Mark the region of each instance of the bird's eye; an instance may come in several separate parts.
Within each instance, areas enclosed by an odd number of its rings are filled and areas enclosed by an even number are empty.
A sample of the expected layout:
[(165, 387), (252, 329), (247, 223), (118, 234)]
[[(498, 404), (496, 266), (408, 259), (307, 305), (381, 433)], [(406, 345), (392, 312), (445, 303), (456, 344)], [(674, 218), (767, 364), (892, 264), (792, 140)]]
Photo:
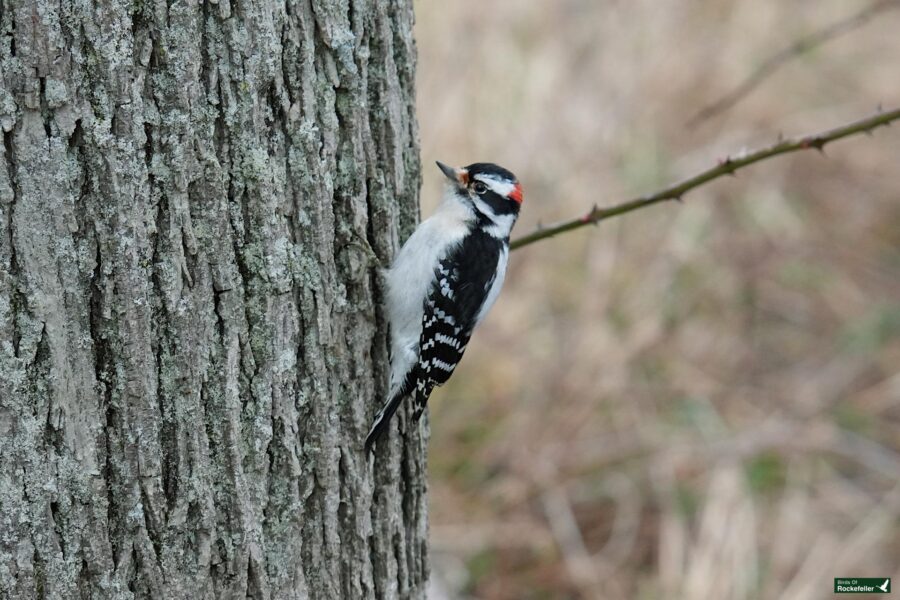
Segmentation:
[(485, 184), (481, 182), (476, 181), (473, 186), (474, 191), (479, 195), (484, 194), (487, 190), (487, 188)]

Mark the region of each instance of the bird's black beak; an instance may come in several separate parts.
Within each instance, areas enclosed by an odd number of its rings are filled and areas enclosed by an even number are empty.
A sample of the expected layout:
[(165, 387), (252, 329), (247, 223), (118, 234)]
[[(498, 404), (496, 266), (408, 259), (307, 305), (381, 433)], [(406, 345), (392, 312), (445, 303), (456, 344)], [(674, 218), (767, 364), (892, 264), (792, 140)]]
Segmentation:
[(445, 164), (439, 161), (435, 161), (437, 165), (444, 174), (451, 182), (464, 187), (468, 184), (468, 171), (465, 169), (456, 169)]

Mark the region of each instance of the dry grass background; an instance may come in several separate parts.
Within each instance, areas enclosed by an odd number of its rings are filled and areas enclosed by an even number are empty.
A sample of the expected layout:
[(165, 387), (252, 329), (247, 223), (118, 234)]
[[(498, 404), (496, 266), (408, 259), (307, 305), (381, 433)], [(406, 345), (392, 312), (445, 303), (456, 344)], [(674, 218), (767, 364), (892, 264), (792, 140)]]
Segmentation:
[[(452, 381), (431, 400), (431, 533), (435, 576), (451, 595), (466, 598), (572, 598), (799, 599), (832, 597), (832, 577), (900, 575), (900, 126), (828, 146), (826, 158), (813, 152), (769, 161), (689, 194), (684, 205), (668, 203), (514, 252), (505, 290)], [(425, 169), (435, 159), (458, 164), (492, 159), (519, 174), (527, 193), (518, 233), (656, 188), (703, 168), (732, 151), (772, 142), (779, 134), (820, 130), (900, 102), (900, 10), (888, 11), (855, 32), (796, 58), (729, 112), (692, 129), (684, 124), (700, 108), (724, 94), (781, 46), (866, 6), (849, 0), (698, 0), (690, 3), (659, 0), (458, 0), (417, 3), (419, 116)], [(440, 173), (426, 170), (422, 213), (431, 212), (439, 195)]]

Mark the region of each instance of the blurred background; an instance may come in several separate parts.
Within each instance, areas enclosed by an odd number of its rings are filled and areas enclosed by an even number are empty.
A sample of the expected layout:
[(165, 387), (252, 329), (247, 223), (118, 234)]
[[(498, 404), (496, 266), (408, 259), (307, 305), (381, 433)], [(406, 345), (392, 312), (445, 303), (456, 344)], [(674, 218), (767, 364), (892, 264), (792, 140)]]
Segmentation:
[[(688, 194), (683, 205), (666, 203), (515, 251), (501, 299), (473, 340), (455, 377), (431, 398), (430, 472), (432, 560), (436, 598), (575, 598), (796, 599), (832, 597), (833, 577), (900, 575), (900, 124), (828, 146), (824, 157), (814, 151), (770, 160)], [(695, 119), (698, 111), (724, 97), (783, 47), (861, 12), (871, 3), (842, 0), (700, 0), (689, 2), (650, 0), (417, 1), (419, 116), (425, 177), (421, 211), (429, 215), (438, 201), (442, 177), (432, 162), (495, 161), (513, 170), (524, 183), (525, 202), (517, 233), (661, 188), (739, 150), (773, 143), (779, 136), (818, 131), (900, 104), (900, 8), (895, 4), (849, 24), (842, 35), (794, 56), (731, 107)]]

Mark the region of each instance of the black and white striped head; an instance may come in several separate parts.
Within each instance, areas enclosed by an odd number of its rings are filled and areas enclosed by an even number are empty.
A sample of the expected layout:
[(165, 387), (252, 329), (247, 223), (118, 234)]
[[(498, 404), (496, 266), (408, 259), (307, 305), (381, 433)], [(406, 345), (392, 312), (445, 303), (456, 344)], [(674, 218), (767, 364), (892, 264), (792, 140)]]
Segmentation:
[(469, 201), (475, 210), (491, 220), (497, 221), (498, 217), (505, 221), (510, 221), (510, 226), (518, 215), (523, 199), (522, 188), (515, 176), (509, 171), (493, 163), (475, 163), (457, 169), (437, 161), (438, 166), (453, 185), (457, 196)]

